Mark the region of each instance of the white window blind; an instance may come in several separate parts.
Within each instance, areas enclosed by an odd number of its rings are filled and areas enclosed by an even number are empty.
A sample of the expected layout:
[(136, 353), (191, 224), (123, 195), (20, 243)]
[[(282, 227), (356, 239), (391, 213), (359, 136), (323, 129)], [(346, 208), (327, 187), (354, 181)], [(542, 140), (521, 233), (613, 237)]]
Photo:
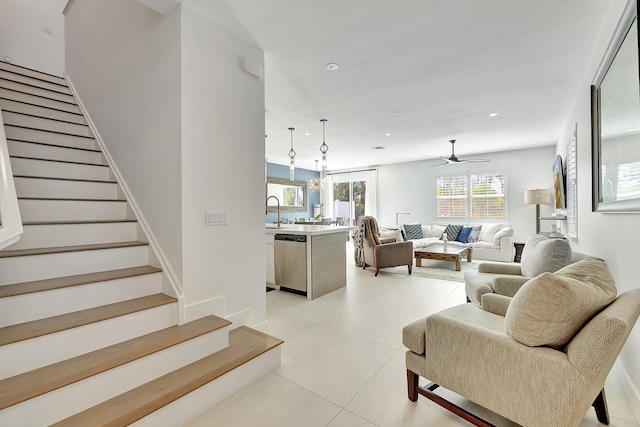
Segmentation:
[(567, 220), (567, 234), (573, 237), (577, 237), (577, 153), (577, 146), (576, 129), (574, 128), (567, 147), (567, 167), (566, 176)]
[(505, 219), (505, 173), (484, 173), (450, 176), (441, 176), (437, 178), (437, 218), (478, 219)]

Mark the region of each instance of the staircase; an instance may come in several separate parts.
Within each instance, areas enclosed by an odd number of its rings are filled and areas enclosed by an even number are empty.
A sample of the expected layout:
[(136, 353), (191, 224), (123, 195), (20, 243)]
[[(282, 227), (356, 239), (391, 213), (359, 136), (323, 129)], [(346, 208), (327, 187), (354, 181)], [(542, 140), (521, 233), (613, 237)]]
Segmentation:
[(0, 426), (63, 426), (124, 425), (179, 426), (279, 365), (281, 341), (246, 327), (230, 329), (230, 321), (211, 316), (178, 326), (178, 300), (172, 290), (163, 289), (163, 270), (150, 264), (151, 248), (70, 89), (63, 78), (0, 62), (0, 105), (24, 230), (20, 241), (0, 251)]

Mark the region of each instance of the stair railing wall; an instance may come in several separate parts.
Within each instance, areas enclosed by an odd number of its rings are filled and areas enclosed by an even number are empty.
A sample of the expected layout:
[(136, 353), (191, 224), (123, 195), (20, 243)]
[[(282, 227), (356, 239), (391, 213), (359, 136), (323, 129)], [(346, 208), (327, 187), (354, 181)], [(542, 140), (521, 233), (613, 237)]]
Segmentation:
[(64, 77), (80, 108), (89, 126), (94, 134), (95, 139), (99, 146), (118, 182), (119, 187), (123, 192), (131, 209), (138, 219), (138, 224), (149, 241), (152, 253), (162, 269), (171, 289), (164, 289), (165, 282), (163, 279), (163, 289), (166, 293), (173, 294), (178, 300), (179, 315), (178, 323), (181, 324), (185, 323), (185, 304), (181, 281), (179, 280), (166, 255), (163, 251), (156, 237), (152, 231), (121, 174), (107, 148), (75, 88), (66, 71)]
[(23, 232), (22, 222), (16, 193), (7, 145), (5, 130), (0, 108), (0, 250), (18, 241)]

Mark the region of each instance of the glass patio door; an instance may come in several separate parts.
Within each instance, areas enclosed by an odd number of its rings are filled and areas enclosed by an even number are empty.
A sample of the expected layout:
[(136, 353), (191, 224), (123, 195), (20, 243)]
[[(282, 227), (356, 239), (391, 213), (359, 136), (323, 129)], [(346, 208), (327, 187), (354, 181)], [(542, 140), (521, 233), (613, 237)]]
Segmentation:
[(374, 203), (371, 203), (372, 196), (371, 187), (375, 188), (375, 180), (377, 176), (377, 171), (368, 171), (366, 172), (358, 172), (334, 174), (331, 176), (333, 187), (333, 196), (332, 205), (334, 218), (345, 218), (344, 225), (355, 225), (357, 220), (360, 216), (367, 215), (375, 216), (375, 197), (373, 197)]

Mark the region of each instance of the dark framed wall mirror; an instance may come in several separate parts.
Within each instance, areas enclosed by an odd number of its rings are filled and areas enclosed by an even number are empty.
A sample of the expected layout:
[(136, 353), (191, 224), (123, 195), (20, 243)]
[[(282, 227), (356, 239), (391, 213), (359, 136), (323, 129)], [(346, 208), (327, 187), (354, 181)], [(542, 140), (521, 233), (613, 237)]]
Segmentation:
[(592, 131), (592, 157), (593, 197), (592, 210), (604, 212), (640, 212), (640, 55), (638, 21), (638, 7), (640, 0), (630, 0), (617, 27), (594, 79), (591, 89)]

